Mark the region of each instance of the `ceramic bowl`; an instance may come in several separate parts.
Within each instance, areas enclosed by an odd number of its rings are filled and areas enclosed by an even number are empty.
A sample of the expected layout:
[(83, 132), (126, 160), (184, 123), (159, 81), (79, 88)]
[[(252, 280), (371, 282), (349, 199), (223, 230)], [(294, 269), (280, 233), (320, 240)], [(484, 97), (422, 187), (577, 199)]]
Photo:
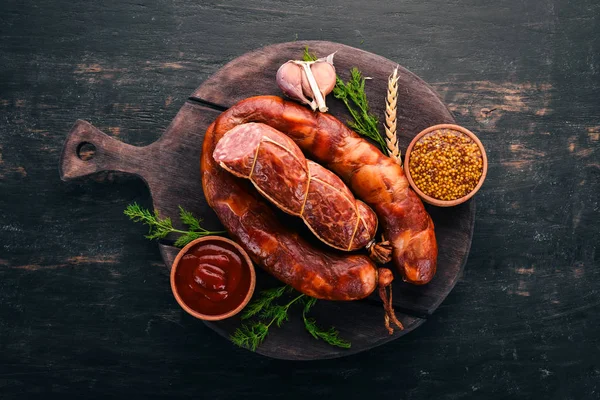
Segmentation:
[[(248, 255), (238, 244), (231, 240), (220, 236), (205, 236), (191, 242), (180, 250), (173, 263), (171, 271), (170, 280), (172, 292), (179, 305), (189, 314), (196, 318), (209, 321), (213, 321), (222, 320), (233, 316), (240, 312), (247, 304), (251, 298), (255, 289), (256, 277), (255, 270), (251, 260)], [(177, 287), (176, 278), (177, 271), (183, 257), (196, 247), (195, 246), (199, 244), (210, 244), (235, 250), (235, 253), (239, 256), (242, 261), (242, 268), (246, 268), (249, 274), (249, 287), (240, 304), (234, 308), (218, 314), (205, 314), (192, 308), (185, 302), (180, 292), (181, 288)]]
[[(411, 186), (423, 201), (430, 204), (441, 207), (446, 207), (455, 206), (469, 200), (481, 187), (486, 177), (488, 166), (487, 156), (484, 148), (477, 136), (467, 129), (458, 125), (450, 124), (440, 124), (428, 128), (416, 135), (409, 145), (405, 154), (404, 161), (404, 168), (406, 176)], [(443, 200), (437, 199), (426, 194), (416, 185), (411, 175), (409, 164), (412, 150), (416, 143), (420, 141), (423, 137), (432, 132), (443, 129), (455, 131), (460, 134), (467, 136), (473, 140), (477, 145), (482, 155), (482, 174), (475, 188), (465, 196), (451, 200)]]

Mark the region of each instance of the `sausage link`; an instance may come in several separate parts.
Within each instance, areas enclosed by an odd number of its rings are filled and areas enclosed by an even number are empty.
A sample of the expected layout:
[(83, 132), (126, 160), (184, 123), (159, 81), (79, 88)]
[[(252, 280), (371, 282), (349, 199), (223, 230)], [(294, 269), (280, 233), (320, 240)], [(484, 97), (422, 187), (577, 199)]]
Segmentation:
[(374, 212), (363, 203), (356, 200), (351, 192), (338, 176), (314, 162), (307, 160), (300, 149), (289, 137), (265, 124), (257, 123), (246, 123), (235, 127), (229, 131), (219, 140), (213, 153), (213, 158), (221, 167), (237, 176), (249, 179), (261, 194), (284, 212), (301, 218), (309, 228), (320, 240), (334, 248), (345, 251), (351, 251), (363, 248), (372, 241), (377, 230), (377, 218)]
[(234, 124), (231, 116), (235, 111), (235, 107), (219, 117), (206, 131), (201, 159), (201, 172), (204, 194), (208, 203), (215, 212), (234, 240), (244, 248), (255, 262), (278, 279), (303, 293), (316, 298), (331, 300), (356, 300), (366, 297), (374, 291), (378, 284), (378, 271), (374, 264), (367, 256), (337, 252), (312, 245), (278, 221), (274, 212), (250, 185), (246, 181), (238, 179), (218, 166), (212, 156), (218, 141)]
[(386, 239), (391, 242), (393, 263), (405, 281), (415, 284), (424, 284), (429, 282), (436, 272), (437, 258), (437, 246), (434, 230), (434, 226), (421, 201), (410, 187), (401, 167), (384, 155), (377, 148), (348, 128), (340, 121), (328, 114), (313, 112), (295, 103), (287, 101), (275, 96), (259, 96), (243, 100), (224, 112), (215, 122), (215, 130), (219, 136), (241, 123), (258, 122), (264, 123), (288, 135), (306, 154), (338, 175), (346, 182), (355, 195), (374, 209), (384, 230)]

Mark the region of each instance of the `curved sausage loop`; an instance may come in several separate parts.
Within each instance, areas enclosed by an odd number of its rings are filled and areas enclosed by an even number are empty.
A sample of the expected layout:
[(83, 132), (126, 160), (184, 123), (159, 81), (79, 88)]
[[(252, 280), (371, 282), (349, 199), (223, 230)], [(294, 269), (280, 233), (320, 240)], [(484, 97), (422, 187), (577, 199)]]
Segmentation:
[(314, 113), (298, 104), (284, 100), (275, 96), (259, 96), (242, 100), (223, 113), (217, 120), (219, 134), (223, 133), (238, 125), (250, 122), (261, 122), (284, 133), (295, 142), (306, 155), (338, 175), (348, 186), (357, 198), (363, 201), (373, 209), (377, 215), (386, 237), (392, 245), (392, 261), (404, 280), (410, 283), (420, 285), (430, 282), (436, 271), (438, 251), (433, 222), (416, 194), (410, 187), (403, 170), (395, 161), (384, 155), (373, 145), (350, 129), (343, 123), (331, 115), (322, 113)]
[[(201, 171), (203, 190), (205, 198), (231, 236), (249, 255), (253, 261), (280, 281), (309, 296), (320, 299), (348, 301), (362, 299), (373, 293), (378, 286), (378, 274), (376, 266), (366, 255), (342, 253), (312, 245), (280, 220), (274, 211), (247, 181), (235, 177), (220, 167), (212, 157), (217, 142), (230, 128), (229, 112), (222, 114), (206, 131), (201, 159)], [(230, 112), (236, 111), (234, 106)]]
[(278, 220), (272, 209), (246, 184), (220, 168), (212, 157), (217, 141), (228, 131), (238, 125), (249, 122), (262, 122), (286, 134), (310, 157), (326, 166), (342, 178), (358, 197), (374, 208), (382, 223), (386, 238), (391, 241), (393, 261), (405, 280), (417, 284), (428, 283), (435, 273), (437, 252), (433, 223), (415, 193), (411, 190), (400, 166), (382, 154), (379, 150), (345, 126), (342, 122), (327, 114), (315, 114), (298, 105), (274, 96), (261, 96), (243, 100), (220, 115), (207, 130), (204, 140), (201, 162), (203, 191), (207, 201), (231, 235), (249, 254), (253, 261), (281, 281), (312, 297), (329, 300), (354, 300), (366, 298), (377, 288), (384, 304), (386, 328), (393, 333), (390, 322), (402, 329), (391, 305), (392, 293), (386, 294), (394, 275), (387, 268), (378, 269), (368, 257), (355, 254), (340, 254), (312, 246)]

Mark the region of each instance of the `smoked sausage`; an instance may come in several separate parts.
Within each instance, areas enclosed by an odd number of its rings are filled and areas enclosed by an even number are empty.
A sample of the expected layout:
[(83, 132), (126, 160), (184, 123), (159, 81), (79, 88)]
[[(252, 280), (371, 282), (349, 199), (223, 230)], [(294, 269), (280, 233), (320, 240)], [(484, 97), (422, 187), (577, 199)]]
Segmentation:
[[(217, 182), (229, 174), (214, 172), (217, 166), (212, 158), (215, 142), (228, 131), (241, 124), (252, 122), (264, 123), (284, 133), (296, 143), (305, 154), (337, 174), (348, 185), (355, 195), (374, 209), (382, 226), (386, 239), (391, 242), (393, 263), (405, 281), (415, 284), (429, 283), (436, 271), (437, 249), (433, 223), (417, 195), (412, 191), (401, 167), (368, 142), (331, 115), (323, 113), (315, 113), (297, 104), (275, 96), (258, 96), (243, 100), (222, 113), (208, 130), (205, 140), (202, 159), (202, 177), (207, 199), (222, 220), (227, 220), (229, 213), (224, 208), (241, 211), (239, 202), (230, 199), (236, 196), (233, 190), (226, 190), (232, 196), (216, 201), (215, 189), (224, 185)], [(280, 237), (276, 231), (260, 232), (274, 239), (273, 243), (262, 243), (262, 248), (255, 239), (249, 246), (260, 246), (254, 251), (257, 259), (269, 258), (269, 247), (280, 248), (283, 244), (275, 244)], [(347, 256), (362, 265), (359, 269), (369, 273), (360, 276), (373, 283), (375, 274), (365, 259), (358, 259)], [(349, 290), (345, 287), (331, 288), (330, 296), (338, 298), (345, 297), (338, 290)], [(353, 289), (353, 297), (370, 286), (363, 281), (354, 282), (362, 288), (357, 291)], [(285, 274), (300, 274), (297, 260)], [(243, 225), (249, 225), (243, 230), (252, 230), (251, 221), (245, 221)], [(309, 284), (318, 288), (323, 282), (318, 280)], [(248, 199), (244, 204), (255, 203)], [(318, 257), (317, 265), (324, 260)], [(242, 197), (249, 196), (247, 190)], [(285, 245), (294, 247), (291, 242)], [(286, 241), (292, 236), (285, 236)], [(232, 179), (225, 180), (228, 184)]]
[(378, 273), (374, 263), (367, 256), (355, 254), (341, 254), (315, 247), (278, 221), (274, 212), (248, 183), (235, 177), (220, 167), (212, 157), (216, 144), (227, 130), (218, 130), (223, 121), (220, 116), (208, 129), (205, 135), (201, 160), (201, 169), (203, 189), (206, 200), (235, 241), (247, 251), (252, 260), (281, 281), (301, 292), (315, 298), (331, 300), (356, 300), (366, 297), (374, 291), (378, 282)]
[(249, 179), (261, 194), (286, 213), (300, 217), (314, 234), (321, 240), (330, 246), (344, 251), (358, 250), (368, 245), (374, 238), (377, 228), (377, 218), (372, 209), (362, 202), (357, 200), (338, 176), (314, 162), (307, 160), (298, 146), (286, 135), (263, 123), (247, 123), (238, 125), (229, 131), (219, 140), (213, 153), (214, 160), (224, 169), (239, 177)]

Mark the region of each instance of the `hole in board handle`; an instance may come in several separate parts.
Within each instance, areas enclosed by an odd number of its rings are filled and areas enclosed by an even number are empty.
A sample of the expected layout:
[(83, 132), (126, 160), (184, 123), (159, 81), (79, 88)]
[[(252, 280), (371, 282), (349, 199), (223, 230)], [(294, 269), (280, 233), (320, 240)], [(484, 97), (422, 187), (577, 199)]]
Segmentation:
[(79, 159), (83, 161), (87, 161), (93, 159), (96, 153), (96, 146), (91, 143), (87, 142), (83, 142), (79, 144), (77, 148), (76, 153)]

